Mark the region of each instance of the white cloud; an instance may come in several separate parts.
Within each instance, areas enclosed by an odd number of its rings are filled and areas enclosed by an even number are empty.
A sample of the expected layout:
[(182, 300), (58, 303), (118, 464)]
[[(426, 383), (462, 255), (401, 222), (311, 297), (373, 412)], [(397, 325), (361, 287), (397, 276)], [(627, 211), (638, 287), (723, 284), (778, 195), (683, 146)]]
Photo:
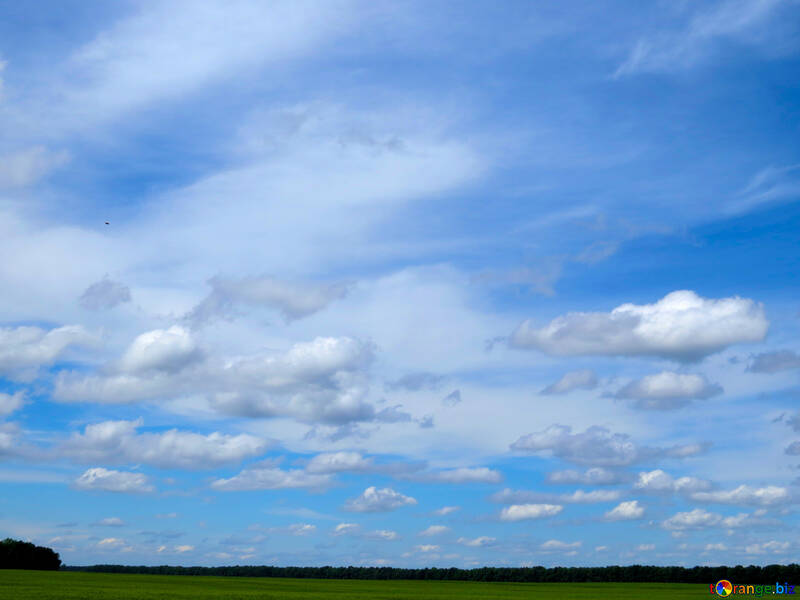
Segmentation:
[(118, 517), (110, 517), (108, 518), (104, 518), (94, 524), (100, 526), (120, 527), (125, 525), (124, 521)]
[(690, 511), (677, 513), (663, 522), (662, 526), (667, 530), (680, 531), (710, 528), (720, 528), (733, 529), (768, 524), (763, 518), (764, 511), (756, 511), (751, 514), (743, 513), (733, 516), (726, 517), (717, 513), (713, 513), (697, 508)]
[(774, 373), (787, 370), (800, 369), (800, 355), (791, 350), (781, 350), (778, 351), (763, 353), (753, 356), (747, 370), (751, 372), (760, 373)]
[(706, 399), (720, 394), (724, 391), (720, 385), (709, 382), (704, 376), (693, 374), (683, 374), (665, 371), (660, 373), (647, 376), (629, 383), (615, 393), (615, 397), (619, 399), (632, 399), (637, 400), (635, 407), (649, 409), (664, 410), (677, 408), (683, 406), (693, 399)]
[(416, 499), (402, 494), (390, 488), (381, 488), (379, 489), (374, 486), (370, 486), (358, 497), (348, 500), (345, 504), (344, 509), (355, 512), (387, 512), (408, 505), (413, 505), (417, 504)]
[(350, 285), (341, 283), (312, 285), (283, 281), (271, 277), (263, 276), (238, 279), (212, 278), (209, 282), (213, 291), (187, 315), (187, 320), (194, 325), (200, 325), (216, 318), (228, 318), (234, 315), (234, 309), (237, 304), (244, 304), (252, 306), (263, 306), (279, 310), (287, 321), (299, 319), (320, 311), (335, 300), (344, 298)]
[(460, 537), (456, 542), (470, 547), (481, 547), (488, 546), (496, 542), (496, 538), (492, 537), (484, 536), (480, 536), (475, 538), (469, 539), (471, 538)]
[(101, 280), (89, 286), (84, 292), (79, 300), (80, 305), (85, 309), (94, 311), (103, 310), (107, 310), (124, 303), (130, 302), (131, 296), (129, 287), (119, 282), (113, 281), (106, 277)]
[(776, 486), (768, 486), (761, 488), (756, 488), (746, 485), (741, 485), (732, 490), (726, 490), (692, 493), (691, 498), (696, 501), (727, 504), (767, 506), (784, 504), (795, 501), (787, 488)]
[(154, 491), (154, 487), (148, 483), (148, 479), (145, 475), (140, 473), (124, 472), (97, 467), (98, 468), (91, 468), (84, 472), (74, 483), (77, 488), (85, 490), (97, 490), (126, 493), (145, 493)]
[(506, 521), (516, 521), (542, 518), (557, 515), (563, 510), (563, 506), (550, 504), (519, 504), (509, 506), (503, 509), (500, 514), (500, 519)]
[(770, 165), (762, 169), (754, 175), (745, 187), (737, 195), (737, 199), (729, 204), (726, 211), (729, 214), (738, 214), (743, 213), (765, 204), (775, 204), (780, 201), (795, 198), (800, 191), (800, 164), (792, 164), (777, 167)]
[(627, 481), (627, 474), (600, 467), (594, 467), (582, 472), (571, 470), (555, 471), (548, 474), (547, 479), (548, 483), (557, 484), (573, 484), (596, 485), (614, 485)]
[(711, 488), (711, 482), (693, 477), (681, 477), (676, 479), (661, 469), (657, 469), (649, 472), (640, 472), (637, 480), (634, 485), (636, 489), (647, 492), (662, 493), (667, 493), (678, 492), (689, 493), (703, 491), (707, 490)]
[(296, 524), (290, 525), (288, 529), (291, 534), (297, 536), (304, 536), (312, 534), (316, 531), (316, 526), (312, 524), (304, 524)]
[(604, 466), (624, 466), (643, 460), (658, 457), (683, 458), (701, 453), (706, 447), (701, 444), (684, 445), (667, 448), (656, 448), (637, 446), (627, 434), (612, 433), (606, 428), (598, 426), (589, 427), (585, 432), (573, 434), (570, 426), (554, 424), (542, 431), (523, 436), (509, 446), (513, 450), (528, 452), (551, 451), (554, 456), (571, 462)]
[(126, 373), (141, 373), (151, 371), (171, 373), (177, 373), (188, 366), (201, 360), (203, 356), (190, 332), (179, 326), (173, 326), (165, 330), (160, 329), (147, 332), (137, 336), (125, 352), (119, 362), (120, 369)]
[(0, 417), (4, 417), (21, 408), (25, 402), (25, 392), (21, 390), (12, 394), (0, 393)]
[(434, 536), (443, 534), (449, 532), (450, 528), (446, 526), (440, 525), (432, 525), (427, 528), (419, 533), (420, 536)]
[(318, 337), (310, 342), (298, 342), (281, 354), (264, 354), (198, 363), (202, 356), (189, 332), (177, 326), (166, 330), (158, 330), (139, 336), (117, 366), (125, 370), (108, 375), (91, 375), (63, 372), (56, 378), (54, 396), (61, 401), (120, 403), (149, 399), (193, 396), (207, 399), (210, 409), (224, 414), (253, 417), (290, 417), (304, 422), (339, 425), (376, 418), (374, 407), (365, 401), (368, 390), (367, 370), (374, 352), (372, 345), (349, 337), (331, 338)]
[(690, 290), (672, 292), (654, 304), (639, 305), (624, 304), (607, 313), (572, 313), (556, 318), (548, 326), (538, 329), (529, 321), (523, 322), (512, 335), (509, 343), (516, 348), (536, 349), (555, 356), (594, 355), (627, 356), (656, 356), (679, 361), (696, 361), (736, 343), (762, 341), (766, 335), (768, 324), (762, 305), (750, 300), (737, 297), (718, 299), (704, 299)]
[(236, 462), (262, 453), (268, 446), (267, 442), (249, 434), (228, 435), (216, 432), (206, 435), (174, 429), (159, 433), (136, 433), (137, 428), (143, 424), (141, 419), (134, 421), (107, 421), (86, 426), (82, 434), (76, 433), (62, 446), (62, 453), (75, 459), (88, 462), (143, 463), (166, 468), (184, 468), (193, 469), (214, 468), (227, 463)]
[(437, 515), (444, 516), (460, 510), (460, 506), (445, 506), (432, 512)]
[(432, 472), (426, 472), (403, 476), (406, 479), (411, 479), (417, 481), (458, 484), (473, 483), (500, 483), (503, 479), (502, 474), (498, 471), (485, 467), (463, 467), (459, 468)]
[(416, 550), (423, 553), (435, 552), (440, 550), (440, 546), (436, 545), (426, 544), (424, 545), (419, 545), (415, 546)]
[(720, 515), (697, 508), (687, 512), (680, 512), (676, 514), (664, 521), (663, 526), (667, 529), (676, 530), (695, 529), (715, 526), (720, 522), (722, 517)]
[(653, 544), (640, 544), (634, 549), (637, 551), (651, 551), (655, 549), (655, 545)]
[(60, 357), (67, 347), (92, 344), (96, 341), (82, 326), (64, 326), (47, 331), (38, 327), (28, 326), (22, 326), (14, 328), (0, 328), (0, 373), (9, 376), (13, 375), (18, 371), (29, 369), (35, 369), (41, 366), (50, 364)]
[(332, 533), (336, 536), (344, 535), (348, 535), (356, 533), (360, 530), (360, 526), (358, 524), (350, 523), (339, 523), (334, 529)]
[(391, 541), (399, 539), (399, 535), (396, 531), (388, 530), (377, 530), (368, 533), (367, 536), (368, 538), (386, 541)]
[(610, 502), (619, 499), (621, 492), (616, 490), (590, 490), (592, 491), (578, 490), (565, 494), (551, 494), (531, 491), (517, 490), (513, 490), (508, 487), (490, 496), (492, 501), (506, 504), (517, 503), (542, 502), (561, 503), (587, 503)]
[(565, 552), (575, 550), (582, 546), (582, 542), (580, 541), (569, 543), (558, 540), (552, 539), (542, 543), (540, 546), (541, 550), (549, 552)]
[(725, 39), (735, 39), (753, 46), (765, 46), (771, 42), (776, 43), (772, 36), (759, 32), (759, 28), (773, 18), (783, 3), (778, 0), (727, 0), (710, 5), (698, 3), (700, 10), (694, 14), (687, 25), (680, 30), (664, 31), (640, 38), (625, 60), (615, 72), (615, 78), (646, 72), (670, 72), (695, 66), (711, 54), (715, 44)]
[(728, 547), (722, 543), (710, 543), (705, 546), (704, 551), (705, 552), (719, 551), (722, 552), (728, 551)]
[(781, 542), (773, 540), (768, 542), (751, 544), (745, 547), (745, 554), (783, 554), (789, 551), (791, 544), (790, 542)]
[(147, 4), (139, 6), (71, 55), (64, 68), (71, 78), (57, 90), (64, 105), (56, 114), (62, 122), (69, 114), (75, 127), (81, 119), (90, 123), (116, 118), (130, 111), (143, 108), (152, 103), (173, 100), (229, 75), (278, 61), (286, 61), (301, 56), (342, 30), (351, 19), (349, 3), (341, 2), (319, 5), (303, 1), (285, 5), (270, 5), (244, 0), (233, 2), (206, 2), (201, 5), (184, 1), (166, 4)]
[(359, 453), (342, 451), (343, 452), (327, 453), (320, 454), (312, 458), (305, 470), (310, 473), (320, 473), (359, 472), (369, 471), (374, 466), (372, 460), (365, 458)]
[(639, 504), (638, 500), (628, 501), (622, 502), (604, 515), (605, 519), (610, 521), (631, 520), (639, 519), (643, 517), (645, 510), (646, 509)]
[[(0, 156), (0, 188), (16, 188), (28, 186), (35, 183), (47, 175), (52, 171), (66, 164), (69, 160), (69, 154), (63, 151), (53, 152), (42, 146), (35, 146)], [(0, 89), (3, 83), (0, 79)]]
[(540, 393), (544, 395), (557, 394), (563, 394), (578, 389), (590, 390), (597, 387), (598, 381), (596, 374), (591, 370), (580, 370), (568, 372), (564, 376), (556, 382), (543, 389)]
[(184, 553), (194, 551), (195, 547), (191, 545), (179, 545), (174, 548), (175, 552), (180, 553)]
[(327, 488), (331, 483), (330, 475), (310, 474), (300, 469), (283, 470), (270, 465), (259, 466), (257, 465), (248, 467), (235, 476), (227, 479), (220, 479), (213, 481), (211, 485), (213, 489), (224, 491), (264, 490), (279, 489), (310, 489), (315, 490)]
[(119, 548), (125, 546), (126, 542), (124, 540), (117, 538), (110, 537), (108, 538), (104, 538), (97, 542), (97, 546), (107, 549), (112, 548)]

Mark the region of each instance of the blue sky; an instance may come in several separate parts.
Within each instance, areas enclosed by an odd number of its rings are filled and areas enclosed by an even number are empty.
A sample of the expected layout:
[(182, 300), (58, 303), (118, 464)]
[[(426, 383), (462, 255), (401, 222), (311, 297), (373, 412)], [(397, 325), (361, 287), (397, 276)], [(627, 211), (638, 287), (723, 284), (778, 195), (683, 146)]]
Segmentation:
[(52, 546), (68, 564), (349, 564), (406, 566), (798, 563), (800, 310), (796, 275), (800, 266), (800, 94), (797, 89), (800, 7), (795, 1), (529, 3), (239, 2), (3, 3), (0, 15), (0, 534)]

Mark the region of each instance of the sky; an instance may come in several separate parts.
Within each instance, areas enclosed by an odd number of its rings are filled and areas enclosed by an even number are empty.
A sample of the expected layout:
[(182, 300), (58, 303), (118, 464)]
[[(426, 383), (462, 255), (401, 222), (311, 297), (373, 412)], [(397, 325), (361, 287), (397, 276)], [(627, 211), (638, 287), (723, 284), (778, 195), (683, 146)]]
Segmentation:
[(702, 565), (800, 563), (800, 301), (800, 4), (794, 0), (533, 3), (304, 1), (0, 2), (0, 534), (55, 548), (66, 564), (499, 566)]

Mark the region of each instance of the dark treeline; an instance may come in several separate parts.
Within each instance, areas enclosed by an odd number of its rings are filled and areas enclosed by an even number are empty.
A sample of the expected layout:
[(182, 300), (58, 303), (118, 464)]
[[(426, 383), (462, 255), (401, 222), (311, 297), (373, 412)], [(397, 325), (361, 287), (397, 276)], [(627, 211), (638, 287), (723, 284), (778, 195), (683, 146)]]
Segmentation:
[(49, 548), (38, 546), (31, 543), (7, 538), (0, 542), (0, 569), (25, 569), (48, 570), (58, 570), (61, 565), (60, 555)]
[(715, 567), (646, 566), (642, 565), (595, 567), (546, 567), (509, 568), (487, 567), (471, 569), (441, 568), (408, 569), (388, 567), (295, 567), (249, 566), (206, 567), (97, 565), (82, 567), (62, 567), (66, 570), (110, 573), (265, 577), (383, 580), (454, 580), (496, 582), (646, 582), (673, 583), (715, 583), (724, 578), (736, 583), (779, 583), (800, 581), (800, 564), (787, 565)]

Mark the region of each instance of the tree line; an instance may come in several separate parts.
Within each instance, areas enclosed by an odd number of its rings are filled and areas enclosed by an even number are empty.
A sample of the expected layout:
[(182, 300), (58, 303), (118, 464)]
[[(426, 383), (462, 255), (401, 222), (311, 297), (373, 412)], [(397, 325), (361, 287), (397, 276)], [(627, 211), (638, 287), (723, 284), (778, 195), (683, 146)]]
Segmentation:
[(62, 567), (66, 570), (111, 573), (259, 577), (385, 580), (450, 580), (496, 582), (553, 582), (576, 583), (591, 582), (715, 583), (722, 579), (744, 583), (800, 582), (800, 564), (785, 565), (717, 567), (698, 566), (692, 567), (640, 565), (595, 567), (558, 567), (548, 568), (540, 566), (520, 568), (486, 567), (469, 569), (441, 568), (408, 569), (389, 567), (297, 567), (251, 566), (202, 567), (98, 565), (79, 567)]
[(7, 569), (59, 570), (61, 564), (60, 555), (49, 548), (35, 545), (31, 543), (7, 538), (0, 542), (0, 568)]

